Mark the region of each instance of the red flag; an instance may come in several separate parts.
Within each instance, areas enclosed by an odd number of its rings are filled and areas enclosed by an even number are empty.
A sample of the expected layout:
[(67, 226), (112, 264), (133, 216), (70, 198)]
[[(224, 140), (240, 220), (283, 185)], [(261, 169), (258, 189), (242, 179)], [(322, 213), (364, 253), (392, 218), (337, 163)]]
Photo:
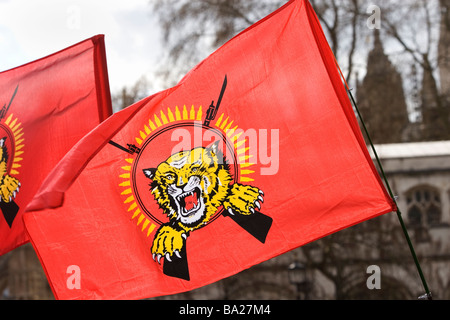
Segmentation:
[(0, 253), (1, 255), (29, 241), (24, 228), (22, 214), (45, 178), (66, 153), (74, 146), (76, 142), (112, 113), (111, 106), (103, 36), (96, 36), (46, 57), (13, 69), (0, 73), (0, 108), (0, 181)]
[(333, 57), (309, 1), (289, 1), (275, 12), (230, 40), (186, 75), (177, 86), (150, 97), (112, 116), (81, 140), (53, 172), (28, 209), (42, 211), (26, 213), (25, 222), (34, 246), (44, 266), (55, 296), (61, 299), (132, 299), (177, 293), (200, 287), (236, 273), (256, 264), (342, 229), (393, 210), (394, 205), (383, 186), (368, 153)]

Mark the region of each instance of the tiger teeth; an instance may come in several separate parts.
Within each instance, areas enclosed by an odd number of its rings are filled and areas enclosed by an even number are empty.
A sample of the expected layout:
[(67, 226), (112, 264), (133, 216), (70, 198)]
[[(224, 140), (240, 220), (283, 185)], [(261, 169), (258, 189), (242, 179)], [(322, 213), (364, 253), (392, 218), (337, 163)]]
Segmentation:
[(190, 191), (188, 192), (187, 192), (177, 196), (176, 198), (178, 202), (182, 200), (181, 199), (185, 198), (186, 196), (190, 196), (190, 195), (192, 196), (194, 191)]
[(194, 205), (192, 209), (188, 211), (184, 208), (182, 208), (183, 213), (186, 214), (192, 212), (191, 215), (199, 208), (200, 204), (196, 204), (198, 205)]

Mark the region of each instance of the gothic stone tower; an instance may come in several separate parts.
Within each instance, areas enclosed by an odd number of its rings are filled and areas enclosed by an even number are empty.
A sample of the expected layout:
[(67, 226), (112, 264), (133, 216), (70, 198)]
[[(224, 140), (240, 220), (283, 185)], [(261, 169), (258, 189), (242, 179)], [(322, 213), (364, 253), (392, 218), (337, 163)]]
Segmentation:
[(440, 18), (440, 32), (438, 46), (438, 59), (437, 63), (439, 78), (439, 84), (435, 76), (434, 71), (429, 61), (428, 56), (424, 56), (424, 72), (422, 84), (421, 99), (421, 109), (423, 121), (424, 133), (424, 139), (429, 141), (450, 139), (450, 47), (450, 0), (439, 0), (441, 13)]
[(441, 95), (443, 99), (444, 104), (446, 104), (447, 108), (450, 108), (450, 0), (440, 0), (441, 15), (440, 28), (440, 35), (438, 49), (438, 64), (439, 68), (440, 80)]
[(402, 79), (400, 75), (389, 60), (384, 51), (380, 37), (379, 30), (376, 29), (374, 36), (374, 45), (368, 56), (367, 69), (367, 73), (361, 84), (357, 88), (357, 98), (360, 111), (373, 141), (375, 144), (386, 143), (396, 143), (404, 141), (403, 134), (409, 123), (406, 103), (402, 83)]

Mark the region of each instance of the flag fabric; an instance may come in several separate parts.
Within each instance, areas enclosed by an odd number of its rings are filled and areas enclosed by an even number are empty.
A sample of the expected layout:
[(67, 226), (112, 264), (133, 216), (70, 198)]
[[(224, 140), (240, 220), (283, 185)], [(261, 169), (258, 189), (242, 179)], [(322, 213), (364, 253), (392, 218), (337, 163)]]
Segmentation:
[(29, 241), (24, 226), (22, 216), (25, 209), (47, 175), (70, 149), (85, 135), (112, 113), (103, 35), (99, 35), (43, 58), (13, 69), (0, 73), (0, 146), (0, 230), (0, 254), (3, 254)]
[(214, 282), (305, 244), (366, 220), (394, 210), (394, 204), (383, 186), (368, 152), (332, 54), (314, 11), (308, 1), (293, 0), (233, 38), (194, 68), (174, 87), (151, 96), (113, 115), (81, 140), (54, 169), (28, 208), (24, 220), (33, 245), (43, 265), (56, 299), (137, 299), (183, 292)]

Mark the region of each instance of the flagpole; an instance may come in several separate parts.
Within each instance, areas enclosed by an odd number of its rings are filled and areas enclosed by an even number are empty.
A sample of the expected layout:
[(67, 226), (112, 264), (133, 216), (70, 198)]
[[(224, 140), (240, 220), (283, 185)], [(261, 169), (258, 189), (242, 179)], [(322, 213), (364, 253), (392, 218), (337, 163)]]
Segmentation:
[(402, 217), (402, 214), (397, 204), (396, 199), (393, 193), (384, 171), (380, 160), (375, 148), (362, 117), (356, 102), (351, 92), (346, 82), (346, 84), (348, 93), (351, 99), (361, 123), (370, 145), (379, 167), (390, 196), (395, 204), (397, 216), (401, 225), (404, 234), (406, 239), (417, 269), (426, 293), (418, 298), (420, 300), (432, 300), (432, 295), (429, 289), (423, 273), (421, 267), (411, 240)]

